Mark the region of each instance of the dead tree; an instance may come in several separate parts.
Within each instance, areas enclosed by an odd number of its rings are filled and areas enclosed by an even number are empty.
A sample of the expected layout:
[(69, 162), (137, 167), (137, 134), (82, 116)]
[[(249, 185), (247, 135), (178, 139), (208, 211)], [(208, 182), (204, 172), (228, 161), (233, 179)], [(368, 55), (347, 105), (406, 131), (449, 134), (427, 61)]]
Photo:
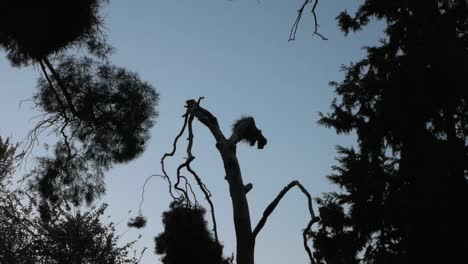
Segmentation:
[[(304, 247), (312, 264), (314, 262), (313, 255), (307, 243), (312, 225), (319, 221), (312, 208), (312, 198), (308, 191), (297, 181), (293, 181), (286, 186), (268, 206), (265, 210), (262, 217), (253, 230), (251, 220), (248, 201), (246, 195), (252, 188), (252, 184), (244, 184), (238, 160), (236, 154), (236, 146), (241, 141), (246, 141), (253, 147), (256, 143), (258, 149), (262, 149), (267, 144), (267, 140), (256, 126), (253, 117), (243, 117), (234, 124), (231, 136), (227, 138), (221, 131), (216, 117), (207, 110), (200, 106), (201, 97), (198, 101), (193, 100), (186, 101), (186, 112), (184, 116), (184, 123), (180, 132), (174, 140), (172, 152), (165, 154), (161, 160), (163, 175), (156, 175), (164, 178), (168, 181), (170, 194), (174, 200), (185, 202), (187, 206), (198, 205), (195, 195), (187, 178), (181, 174), (183, 169), (193, 176), (200, 189), (204, 194), (210, 206), (213, 225), (213, 231), (216, 241), (218, 241), (217, 226), (211, 194), (200, 178), (189, 165), (195, 158), (192, 154), (193, 137), (192, 122), (196, 118), (209, 129), (216, 142), (216, 146), (222, 158), (226, 174), (225, 178), (229, 185), (229, 191), (231, 196), (235, 229), (237, 242), (236, 251), (236, 264), (254, 264), (254, 254), (256, 238), (266, 223), (268, 218), (288, 191), (297, 186), (307, 197), (310, 220), (303, 232)], [(167, 173), (164, 164), (165, 158), (175, 155), (178, 140), (182, 135), (188, 126), (188, 133), (187, 160), (177, 168), (177, 176), (174, 184)], [(184, 187), (180, 186), (183, 180)]]

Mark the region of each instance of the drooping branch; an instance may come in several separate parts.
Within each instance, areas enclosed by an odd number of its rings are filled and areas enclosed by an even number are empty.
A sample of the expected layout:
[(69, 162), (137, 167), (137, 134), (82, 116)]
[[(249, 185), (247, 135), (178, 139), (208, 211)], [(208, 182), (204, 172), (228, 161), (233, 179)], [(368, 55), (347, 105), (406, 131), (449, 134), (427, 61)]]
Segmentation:
[(307, 5), (312, 3), (312, 1), (313, 1), (313, 5), (311, 11), (314, 21), (314, 30), (313, 35), (317, 35), (318, 36), (323, 40), (327, 40), (327, 38), (318, 32), (318, 27), (319, 27), (317, 19), (316, 10), (319, 0), (305, 0), (304, 1), (301, 7), (298, 11), (298, 14), (294, 23), (290, 31), (289, 41), (291, 41), (295, 40), (296, 33), (299, 26), (300, 20), (301, 22), (302, 15)]
[(308, 208), (311, 219), (306, 227), (303, 232), (304, 247), (310, 259), (311, 263), (315, 263), (310, 249), (307, 244), (307, 234), (309, 233), (311, 226), (315, 223), (319, 221), (319, 219), (315, 214), (313, 210), (312, 203), (312, 198), (310, 194), (303, 186), (299, 181), (295, 180), (290, 183), (282, 189), (275, 199), (271, 202), (265, 210), (262, 217), (254, 229), (253, 234), (254, 240), (266, 223), (267, 220), (279, 203), (289, 190), (296, 186), (300, 189), (303, 194), (307, 197), (308, 201)]
[(140, 202), (138, 215), (141, 216), (142, 214), (142, 206), (144, 202), (145, 188), (150, 179), (154, 177), (160, 177), (164, 179), (165, 179), (165, 176), (163, 175), (156, 174), (149, 176), (145, 181), (143, 185), (141, 194), (141, 198)]

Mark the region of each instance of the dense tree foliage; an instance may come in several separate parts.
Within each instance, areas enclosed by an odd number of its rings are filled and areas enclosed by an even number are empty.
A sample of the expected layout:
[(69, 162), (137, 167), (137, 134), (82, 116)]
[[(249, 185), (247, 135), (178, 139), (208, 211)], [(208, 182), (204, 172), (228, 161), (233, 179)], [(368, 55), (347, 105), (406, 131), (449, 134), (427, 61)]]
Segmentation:
[(0, 263), (5, 264), (61, 264), (65, 263), (76, 264), (125, 264), (138, 263), (137, 257), (128, 257), (133, 241), (119, 247), (114, 224), (103, 224), (100, 219), (106, 208), (105, 204), (98, 208), (85, 212), (71, 210), (70, 206), (65, 202), (60, 205), (56, 205), (40, 202), (35, 198), (33, 193), (26, 192), (14, 189), (10, 179), (15, 163), (15, 146), (9, 144), (8, 140), (0, 141), (0, 149), (9, 151), (0, 151), (0, 159), (2, 163), (2, 170), (0, 176)]
[(105, 43), (105, 36), (102, 32), (103, 19), (98, 11), (108, 0), (71, 0), (67, 1), (55, 0), (36, 1), (34, 0), (4, 0), (0, 5), (0, 47), (4, 48), (7, 52), (7, 56), (13, 65), (20, 66), (36, 62), (51, 55), (56, 55), (71, 46), (84, 47), (96, 55), (103, 56), (107, 54), (110, 50), (109, 46)]
[(0, 198), (0, 250), (0, 263), (11, 264), (61, 264), (65, 263), (78, 264), (113, 264), (138, 263), (138, 258), (129, 256), (130, 250), (133, 243), (128, 243), (122, 246), (118, 246), (118, 238), (115, 233), (115, 226), (111, 224), (103, 224), (99, 218), (104, 214), (106, 206), (104, 205), (97, 209), (91, 209), (90, 211), (73, 213), (69, 210), (59, 207), (42, 204), (38, 206), (32, 198), (30, 205), (19, 200), (18, 192), (6, 193), (2, 191)]
[(14, 170), (15, 162), (18, 156), (16, 156), (17, 145), (12, 145), (9, 138), (5, 139), (4, 140), (1, 136), (0, 139), (0, 182), (6, 180), (7, 176), (11, 174)]
[(79, 204), (83, 201), (89, 203), (105, 191), (103, 180), (104, 172), (114, 164), (131, 161), (142, 153), (149, 138), (149, 131), (157, 114), (155, 108), (158, 102), (158, 95), (151, 85), (139, 79), (138, 75), (123, 68), (113, 66), (108, 62), (112, 49), (106, 40), (106, 35), (103, 30), (102, 8), (108, 0), (34, 1), (27, 0), (17, 1), (8, 1), (1, 3), (0, 30), (0, 47), (7, 51), (7, 56), (14, 66), (22, 66), (33, 64), (42, 72), (33, 101), (37, 109), (43, 114), (42, 118), (32, 130), (25, 145), (26, 153), (29, 154), (39, 135), (45, 131), (55, 134), (58, 138), (50, 156), (38, 157), (38, 165), (32, 173), (31, 183), (33, 188), (40, 191), (44, 199), (55, 202), (62, 198)]
[(332, 104), (332, 113), (322, 116), (320, 123), (333, 128), (339, 133), (356, 132), (358, 139), (358, 149), (348, 148), (339, 148), (339, 164), (334, 168), (335, 173), (328, 178), (343, 189), (342, 193), (330, 193), (319, 199), (321, 220), (319, 231), (313, 235), (316, 259), (324, 263), (454, 263), (466, 258), (466, 250), (468, 246), (468, 215), (465, 210), (468, 205), (468, 88), (468, 3), (464, 0), (400, 0), (396, 1), (366, 0), (352, 17), (345, 11), (338, 16), (339, 25), (345, 33), (362, 29), (374, 19), (384, 20), (386, 37), (379, 45), (367, 48), (367, 57), (345, 68), (346, 76), (342, 83), (334, 83), (338, 97)]
[[(38, 92), (33, 98), (40, 111), (46, 113), (42, 126), (54, 125), (52, 129), (62, 138), (54, 147), (54, 157), (41, 157), (38, 168), (32, 173), (36, 176), (39, 189), (46, 198), (56, 200), (60, 197), (68, 197), (79, 203), (84, 197), (87, 202), (91, 202), (95, 195), (102, 193), (104, 189), (103, 178), (103, 172), (114, 163), (121, 163), (130, 161), (143, 152), (144, 147), (150, 136), (149, 131), (153, 124), (153, 120), (157, 113), (154, 108), (158, 101), (158, 95), (149, 84), (140, 80), (136, 74), (109, 64), (96, 61), (90, 58), (77, 59), (72, 57), (63, 57), (57, 67), (57, 74), (61, 76), (61, 84), (56, 81), (49, 82), (41, 77), (38, 83)], [(53, 89), (61, 85), (65, 86), (66, 93), (59, 89)]]
[(178, 202), (173, 202), (170, 206), (170, 210), (163, 213), (163, 217), (164, 232), (160, 234), (155, 238), (156, 244), (156, 253), (163, 255), (162, 259), (162, 263), (167, 264), (203, 263), (210, 264), (228, 264), (233, 262), (231, 258), (224, 259), (222, 255), (223, 246), (213, 238), (212, 234), (207, 228), (207, 224), (204, 218), (205, 210), (200, 207), (190, 207)]

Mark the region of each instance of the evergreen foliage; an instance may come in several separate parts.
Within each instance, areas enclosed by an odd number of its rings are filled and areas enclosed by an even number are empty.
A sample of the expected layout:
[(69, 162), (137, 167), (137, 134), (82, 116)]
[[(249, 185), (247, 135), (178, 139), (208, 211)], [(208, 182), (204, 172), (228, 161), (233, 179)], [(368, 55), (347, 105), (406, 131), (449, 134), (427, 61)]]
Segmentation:
[(88, 58), (77, 59), (72, 57), (62, 57), (57, 66), (57, 72), (61, 80), (60, 84), (56, 79), (50, 83), (42, 77), (38, 83), (38, 92), (33, 98), (40, 111), (46, 113), (46, 120), (52, 120), (53, 124), (60, 124), (53, 129), (61, 139), (54, 147), (53, 157), (43, 157), (39, 159), (39, 165), (33, 173), (37, 181), (40, 192), (46, 198), (55, 201), (60, 197), (72, 199), (78, 205), (83, 198), (89, 203), (98, 195), (104, 192), (103, 173), (115, 163), (122, 163), (130, 161), (141, 154), (150, 136), (150, 129), (157, 114), (155, 107), (158, 102), (158, 95), (150, 84), (140, 80), (136, 74), (115, 66)]
[(333, 128), (339, 133), (356, 132), (358, 139), (358, 149), (339, 147), (338, 163), (329, 179), (344, 191), (337, 193), (329, 193), (319, 200), (321, 221), (318, 232), (313, 234), (316, 259), (321, 263), (456, 263), (465, 258), (468, 245), (468, 215), (465, 210), (468, 205), (468, 82), (468, 2), (464, 0), (423, 0), (406, 1), (365, 0), (353, 16), (343, 11), (338, 17), (340, 28), (346, 33), (361, 30), (374, 19), (384, 20), (386, 37), (379, 45), (367, 48), (367, 57), (345, 68), (346, 75), (342, 82), (334, 84), (338, 98), (332, 102), (332, 112), (321, 117), (320, 123)]
[[(85, 200), (88, 204), (105, 191), (103, 180), (104, 172), (117, 163), (129, 162), (141, 154), (150, 136), (149, 131), (157, 114), (155, 108), (158, 102), (158, 95), (150, 85), (128, 70), (111, 65), (108, 61), (112, 48), (108, 45), (103, 28), (102, 8), (109, 0), (74, 0), (64, 1), (54, 0), (38, 1), (26, 0), (14, 1), (8, 0), (1, 3), (0, 28), (0, 45), (7, 53), (7, 57), (14, 66), (21, 66), (33, 64), (42, 70), (43, 77), (39, 79), (37, 92), (34, 96), (33, 101), (43, 117), (29, 134), (25, 153), (29, 154), (39, 135), (45, 131), (53, 133), (58, 137), (51, 156), (38, 158), (38, 165), (31, 174), (32, 187), (40, 192), (45, 199), (54, 202), (64, 198), (78, 204)], [(74, 57), (68, 56), (75, 50)], [(86, 56), (79, 59), (78, 54)]]
[(180, 202), (173, 202), (170, 206), (170, 210), (163, 213), (163, 217), (164, 232), (160, 234), (155, 238), (156, 246), (156, 253), (162, 255), (162, 263), (167, 264), (202, 263), (209, 264), (227, 264), (232, 263), (232, 258), (224, 259), (222, 255), (223, 246), (214, 239), (211, 233), (207, 228), (207, 224), (204, 218), (205, 210), (200, 207), (188, 207)]
[[(15, 190), (11, 182), (13, 167), (8, 170), (3, 170), (0, 179), (0, 263), (5, 264), (62, 264), (66, 263), (75, 264), (135, 264), (139, 262), (136, 257), (129, 257), (129, 252), (134, 242), (132, 242), (119, 246), (114, 223), (103, 224), (101, 218), (105, 212), (107, 205), (103, 205), (98, 208), (92, 208), (86, 212), (72, 210), (66, 201), (56, 205), (45, 202), (38, 202), (33, 193)], [(0, 151), (0, 161), (15, 159), (15, 153), (14, 146), (8, 144), (8, 140), (4, 141), (0, 140), (0, 149), (10, 149), (6, 152)]]
[(110, 47), (105, 43), (105, 36), (102, 30), (103, 24), (103, 20), (99, 12), (102, 7), (108, 0), (69, 0), (65, 1), (57, 0), (47, 0), (43, 1), (29, 0), (4, 0), (0, 5), (1, 14), (0, 17), (0, 47), (7, 51), (7, 56), (13, 65), (18, 66), (26, 65), (52, 55), (60, 53), (70, 46), (82, 47), (86, 48), (95, 55), (104, 56), (111, 51)]

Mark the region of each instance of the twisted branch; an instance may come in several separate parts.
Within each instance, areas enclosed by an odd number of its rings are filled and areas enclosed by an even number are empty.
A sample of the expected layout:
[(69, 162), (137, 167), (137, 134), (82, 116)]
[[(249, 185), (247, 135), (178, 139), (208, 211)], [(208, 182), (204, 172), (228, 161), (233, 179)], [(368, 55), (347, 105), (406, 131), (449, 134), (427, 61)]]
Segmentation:
[[(211, 194), (207, 187), (203, 183), (201, 179), (197, 174), (190, 166), (190, 164), (195, 158), (192, 153), (193, 141), (194, 136), (193, 135), (193, 128), (192, 126), (194, 118), (194, 114), (189, 114), (188, 125), (188, 136), (187, 140), (189, 141), (187, 147), (187, 153), (188, 157), (186, 162), (183, 164), (186, 168), (189, 173), (194, 177), (210, 206), (210, 210), (213, 224), (213, 231), (215, 238), (217, 242), (219, 241), (217, 231), (217, 224), (215, 215), (214, 206), (211, 199)], [(198, 105), (203, 98), (204, 97), (200, 97), (196, 105)], [(189, 113), (189, 109), (187, 109), (187, 113)]]
[(176, 152), (177, 142), (184, 132), (187, 125), (188, 117), (188, 116), (186, 113), (184, 116), (184, 122), (182, 127), (179, 133), (174, 140), (173, 144), (173, 148), (172, 152), (164, 154), (160, 161), (163, 174), (164, 174), (164, 178), (168, 181), (169, 187), (169, 192), (171, 196), (174, 200), (177, 200), (177, 196), (176, 198), (172, 191), (172, 184), (170, 178), (167, 173), (165, 169), (165, 165), (164, 160), (167, 158), (165, 157), (170, 157), (174, 156), (175, 152)]

